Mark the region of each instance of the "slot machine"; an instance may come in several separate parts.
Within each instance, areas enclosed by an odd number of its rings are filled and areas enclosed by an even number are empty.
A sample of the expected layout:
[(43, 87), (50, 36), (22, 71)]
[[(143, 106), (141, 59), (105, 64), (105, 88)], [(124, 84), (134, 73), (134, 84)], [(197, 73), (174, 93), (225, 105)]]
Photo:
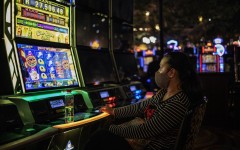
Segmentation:
[(208, 42), (207, 45), (201, 47), (201, 51), (202, 50), (200, 55), (199, 56), (199, 60), (200, 72), (220, 72), (220, 65), (219, 61), (220, 57), (218, 56), (216, 52), (216, 48), (213, 46), (211, 42)]
[(78, 51), (78, 56), (80, 63), (84, 85), (83, 89), (82, 87), (79, 93), (87, 93), (88, 98), (87, 96), (86, 98), (91, 100), (91, 104), (90, 102), (88, 106), (90, 108), (96, 109), (96, 110), (102, 106), (107, 105), (111, 107), (118, 107), (123, 105), (124, 100), (124, 96), (123, 96), (119, 87), (117, 83), (117, 79), (116, 74), (114, 71), (109, 51), (107, 49), (95, 50), (89, 48), (87, 47), (79, 46), (77, 47)]
[(125, 101), (124, 105), (132, 104), (137, 102), (142, 99), (143, 99), (146, 93), (146, 90), (142, 83), (139, 81), (140, 79), (137, 66), (137, 62), (135, 57), (133, 53), (127, 52), (114, 52), (114, 57), (115, 59), (118, 72), (120, 81), (120, 88), (124, 96)]
[[(23, 136), (9, 142), (3, 143), (3, 147), (11, 149), (14, 144), (26, 148), (30, 146), (34, 143), (41, 145), (40, 141), (44, 141), (46, 147), (64, 149), (67, 147), (73, 147), (78, 150), (79, 144), (79, 140), (82, 129), (82, 124), (97, 120), (105, 117), (104, 114), (94, 118), (98, 113), (87, 113), (88, 107), (88, 102), (85, 102), (84, 95), (76, 90), (81, 86), (76, 66), (74, 54), (74, 24), (75, 12), (74, 7), (75, 1), (53, 0), (5, 0), (3, 5), (4, 7), (4, 16), (3, 21), (4, 29), (3, 33), (4, 41), (4, 58), (6, 58), (6, 75), (9, 71), (9, 76), (3, 83), (6, 85), (8, 92), (3, 93), (3, 98), (9, 100), (16, 106), (14, 107), (8, 107), (16, 111), (22, 122), (22, 129), (24, 133), (28, 133), (27, 136)], [(64, 101), (66, 89), (71, 89), (74, 96), (74, 102), (75, 122), (66, 125), (64, 122)], [(42, 139), (48, 139), (46, 142)], [(26, 125), (28, 128), (25, 130)], [(89, 120), (92, 116), (93, 118)], [(20, 128), (16, 126), (15, 128)]]
[(79, 91), (82, 93), (86, 93), (86, 99), (90, 99), (89, 107), (96, 109), (106, 104), (112, 107), (116, 107), (121, 106), (123, 99), (119, 87), (115, 84), (118, 82), (112, 61), (113, 61), (109, 47), (110, 40), (109, 39), (109, 22), (108, 9), (104, 9), (109, 7), (108, 1), (101, 2), (101, 9), (95, 5), (88, 5), (83, 1), (77, 1), (76, 4), (76, 46), (76, 55), (78, 59), (79, 63), (79, 69), (82, 74), (81, 76), (83, 83), (82, 82), (83, 88)]

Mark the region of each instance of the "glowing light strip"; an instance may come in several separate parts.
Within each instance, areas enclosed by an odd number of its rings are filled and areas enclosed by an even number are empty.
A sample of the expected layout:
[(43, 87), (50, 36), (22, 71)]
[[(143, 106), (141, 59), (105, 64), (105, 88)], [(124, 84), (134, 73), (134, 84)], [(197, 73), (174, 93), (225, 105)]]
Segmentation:
[(82, 125), (96, 121), (107, 117), (110, 116), (108, 113), (101, 113), (101, 114), (90, 118), (75, 122), (64, 124), (57, 125), (53, 126), (54, 128), (61, 129), (66, 129), (71, 128)]

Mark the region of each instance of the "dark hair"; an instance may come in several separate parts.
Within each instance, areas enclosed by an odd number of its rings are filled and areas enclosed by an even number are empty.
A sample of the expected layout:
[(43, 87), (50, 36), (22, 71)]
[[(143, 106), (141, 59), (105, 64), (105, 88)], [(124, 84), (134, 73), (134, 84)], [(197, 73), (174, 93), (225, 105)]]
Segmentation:
[(201, 101), (203, 97), (202, 92), (201, 84), (200, 83), (196, 72), (188, 56), (181, 52), (168, 52), (164, 57), (168, 58), (167, 62), (170, 66), (178, 71), (179, 77), (181, 81), (181, 86), (180, 84), (181, 89), (185, 92), (193, 103), (197, 103)]

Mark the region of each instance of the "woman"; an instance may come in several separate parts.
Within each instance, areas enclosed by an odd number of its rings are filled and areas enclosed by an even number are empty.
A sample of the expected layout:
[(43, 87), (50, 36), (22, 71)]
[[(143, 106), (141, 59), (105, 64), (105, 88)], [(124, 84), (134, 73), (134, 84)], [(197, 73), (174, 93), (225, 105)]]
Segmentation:
[[(179, 129), (184, 117), (186, 111), (190, 106), (201, 101), (202, 97), (200, 88), (197, 76), (187, 56), (180, 52), (171, 52), (164, 56), (160, 63), (160, 68), (155, 74), (155, 81), (160, 89), (152, 98), (143, 101), (139, 103), (118, 108), (112, 108), (105, 106), (101, 108), (101, 111), (108, 113), (116, 119), (131, 117), (138, 117), (138, 119), (134, 119), (134, 121), (117, 125), (111, 124), (106, 132), (102, 132), (101, 135), (107, 135), (104, 133), (109, 133), (105, 139), (108, 137), (113, 141), (120, 141), (122, 144), (114, 144), (118, 147), (122, 145), (131, 149), (147, 149), (152, 150), (171, 149), (174, 147)], [(105, 144), (99, 140), (99, 143), (94, 144), (100, 148), (98, 144)], [(101, 134), (95, 134), (99, 136)]]

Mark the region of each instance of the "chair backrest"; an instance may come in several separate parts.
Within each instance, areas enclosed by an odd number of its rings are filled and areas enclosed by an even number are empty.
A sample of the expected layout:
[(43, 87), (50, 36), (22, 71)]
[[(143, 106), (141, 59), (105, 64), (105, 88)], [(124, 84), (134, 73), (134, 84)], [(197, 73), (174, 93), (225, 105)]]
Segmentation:
[(205, 113), (207, 101), (207, 99), (208, 98), (204, 97), (202, 102), (192, 107), (186, 112), (185, 117), (181, 125), (179, 132), (174, 149), (175, 150), (192, 150), (194, 145), (194, 142), (198, 133), (200, 129), (203, 118)]

